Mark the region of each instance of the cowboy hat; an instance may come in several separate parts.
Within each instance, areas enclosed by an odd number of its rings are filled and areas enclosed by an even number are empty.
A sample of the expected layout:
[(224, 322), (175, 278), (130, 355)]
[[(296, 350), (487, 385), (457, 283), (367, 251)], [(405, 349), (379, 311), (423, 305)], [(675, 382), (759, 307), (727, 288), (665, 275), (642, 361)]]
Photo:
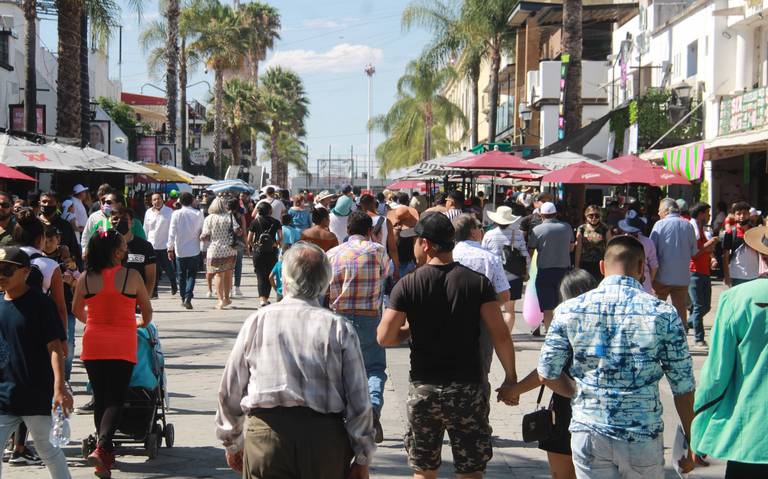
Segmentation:
[(321, 201), (325, 199), (331, 198), (337, 196), (334, 194), (327, 190), (324, 190), (320, 192), (315, 196), (315, 202), (319, 203)]
[(487, 215), (490, 220), (497, 224), (502, 225), (507, 225), (514, 224), (522, 218), (519, 216), (515, 216), (511, 208), (507, 206), (499, 206), (495, 212), (488, 212)]
[(762, 226), (754, 227), (745, 232), (744, 239), (745, 243), (751, 248), (761, 254), (768, 256), (768, 226)]
[(636, 210), (629, 210), (626, 214), (625, 218), (618, 222), (618, 227), (626, 233), (637, 233), (642, 232), (645, 228), (645, 223), (642, 219), (638, 217)]

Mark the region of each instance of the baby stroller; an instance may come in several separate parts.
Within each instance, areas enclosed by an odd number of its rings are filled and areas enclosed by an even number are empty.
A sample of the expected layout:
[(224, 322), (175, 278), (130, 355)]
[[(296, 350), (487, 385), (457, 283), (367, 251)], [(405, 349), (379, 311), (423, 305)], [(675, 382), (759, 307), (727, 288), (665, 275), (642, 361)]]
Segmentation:
[[(175, 437), (173, 425), (166, 422), (166, 413), (168, 402), (164, 369), (164, 357), (157, 333), (157, 329), (153, 323), (146, 327), (138, 327), (137, 332), (137, 362), (133, 370), (128, 393), (119, 426), (113, 440), (115, 444), (143, 443), (146, 454), (150, 459), (156, 458), (163, 439), (167, 448), (173, 447)], [(98, 438), (92, 434), (82, 441), (82, 449), (83, 457), (87, 458), (89, 454), (95, 450)]]

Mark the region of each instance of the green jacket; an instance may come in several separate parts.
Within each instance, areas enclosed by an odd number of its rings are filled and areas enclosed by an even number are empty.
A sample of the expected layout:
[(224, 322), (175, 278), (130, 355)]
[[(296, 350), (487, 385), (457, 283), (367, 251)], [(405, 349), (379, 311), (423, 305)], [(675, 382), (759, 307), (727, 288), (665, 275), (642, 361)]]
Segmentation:
[(711, 346), (708, 357), (702, 369), (700, 383), (696, 391), (694, 409), (697, 413), (692, 424), (691, 447), (695, 452), (733, 461), (762, 464), (768, 463), (768, 278), (760, 278), (728, 290), (721, 295), (716, 318), (710, 339)]

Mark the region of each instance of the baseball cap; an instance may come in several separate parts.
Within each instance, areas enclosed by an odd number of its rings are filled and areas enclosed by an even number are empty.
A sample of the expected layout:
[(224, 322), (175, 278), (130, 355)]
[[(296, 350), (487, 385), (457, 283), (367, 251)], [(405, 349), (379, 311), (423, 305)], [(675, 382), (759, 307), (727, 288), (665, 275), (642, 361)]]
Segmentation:
[(8, 263), (17, 265), (21, 267), (26, 267), (30, 266), (30, 258), (28, 254), (18, 247), (14, 246), (5, 246), (0, 248), (0, 263)]
[(353, 186), (350, 184), (344, 184), (341, 190), (342, 194), (346, 194), (345, 195), (350, 193), (353, 192)]
[(84, 191), (88, 191), (89, 189), (88, 187), (84, 186), (81, 184), (76, 184), (73, 188), (73, 194), (78, 194)]
[(423, 215), (414, 228), (416, 236), (429, 240), (445, 248), (452, 248), (454, 243), (455, 230), (450, 220), (446, 215), (440, 212), (430, 212)]
[(543, 215), (549, 215), (556, 214), (557, 210), (555, 204), (551, 202), (544, 202), (539, 208), (539, 213)]

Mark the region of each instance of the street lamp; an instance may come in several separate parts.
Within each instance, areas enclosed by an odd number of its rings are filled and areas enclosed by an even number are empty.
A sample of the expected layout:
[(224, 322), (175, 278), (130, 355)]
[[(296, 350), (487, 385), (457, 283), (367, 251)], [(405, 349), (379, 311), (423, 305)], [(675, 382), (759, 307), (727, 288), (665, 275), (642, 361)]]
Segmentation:
[(371, 193), (372, 160), (372, 133), (371, 124), (373, 104), (373, 96), (372, 88), (373, 76), (375, 72), (375, 67), (370, 63), (365, 67), (364, 71), (368, 78), (368, 143), (367, 148), (368, 152), (367, 165), (366, 189)]

